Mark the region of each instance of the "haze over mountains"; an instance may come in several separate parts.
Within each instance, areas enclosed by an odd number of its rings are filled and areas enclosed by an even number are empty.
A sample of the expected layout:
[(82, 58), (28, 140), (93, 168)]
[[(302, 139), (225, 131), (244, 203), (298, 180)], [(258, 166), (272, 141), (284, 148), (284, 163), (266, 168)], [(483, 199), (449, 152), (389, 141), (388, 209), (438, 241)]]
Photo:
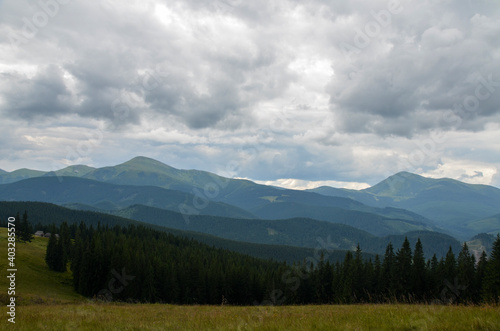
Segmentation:
[(72, 208), (100, 211), (165, 227), (206, 233), (228, 239), (246, 242), (313, 247), (314, 239), (323, 234), (329, 234), (334, 244), (340, 249), (353, 249), (357, 243), (364, 242), (371, 252), (379, 252), (379, 247), (385, 248), (385, 242), (370, 241), (370, 238), (383, 238), (387, 241), (388, 236), (419, 236), (430, 241), (450, 243), (449, 234), (460, 240), (468, 240), (479, 233), (495, 234), (500, 231), (500, 189), (491, 186), (466, 184), (452, 179), (432, 179), (405, 172), (399, 173), (369, 188), (360, 191), (323, 187), (306, 191), (283, 189), (254, 183), (247, 180), (226, 178), (207, 172), (196, 170), (179, 170), (152, 159), (138, 157), (113, 167), (95, 168), (81, 165), (68, 167), (54, 172), (46, 172), (24, 169), (11, 172), (0, 171), (0, 201), (38, 201), (68, 206)]

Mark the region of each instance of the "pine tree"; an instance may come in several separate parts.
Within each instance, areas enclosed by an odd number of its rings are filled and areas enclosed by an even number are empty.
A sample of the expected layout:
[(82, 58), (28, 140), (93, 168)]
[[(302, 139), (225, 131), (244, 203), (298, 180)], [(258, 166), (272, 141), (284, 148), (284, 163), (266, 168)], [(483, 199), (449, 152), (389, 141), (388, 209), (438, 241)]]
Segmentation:
[(51, 233), (47, 247), (46, 252), (45, 260), (48, 266), (51, 270), (56, 270), (57, 266), (57, 240), (54, 233)]
[[(378, 253), (375, 257), (374, 266), (374, 271), (373, 282), (372, 284), (374, 293), (378, 295), (381, 294), (382, 290), (382, 267)], [(377, 301), (381, 299), (377, 298)]]
[(71, 235), (69, 227), (66, 221), (61, 224), (60, 230), (59, 239), (61, 242), (63, 253), (63, 261), (65, 265), (69, 259), (70, 261), (71, 257)]
[(451, 246), (450, 246), (445, 258), (444, 263), (443, 276), (444, 280), (448, 281), (449, 282), (454, 282), (456, 275), (457, 277), (456, 262), (455, 256), (454, 254)]
[(467, 302), (473, 300), (472, 296), (474, 283), (475, 273), (475, 260), (474, 256), (470, 254), (468, 247), (466, 243), (464, 243), (461, 251), (458, 256), (457, 265), (457, 284), (460, 284), (463, 290), (460, 294), (459, 300), (462, 302)]
[(21, 231), (20, 236), (20, 240), (24, 242), (31, 242), (33, 238), (33, 230), (31, 225), (29, 221), (28, 220), (28, 216), (26, 211), (25, 211), (22, 218), (20, 226)]
[(353, 288), (354, 264), (352, 252), (348, 250), (345, 256), (343, 265), (341, 273), (341, 278), (338, 301), (342, 303), (351, 303), (354, 301)]
[(438, 297), (439, 291), (439, 285), (441, 282), (440, 277), (438, 273), (439, 269), (439, 262), (435, 253), (429, 262), (429, 286), (428, 286), (431, 297), (436, 298)]
[[(63, 242), (60, 236), (58, 240), (57, 238), (56, 250), (55, 248), (56, 255), (55, 253), (56, 258), (55, 262), (55, 266), (54, 271), (65, 272), (66, 270), (67, 258), (65, 253), (64, 251)], [(52, 232), (51, 236), (56, 236)]]
[(483, 288), (483, 297), (485, 301), (499, 303), (500, 301), (500, 234), (497, 234), (497, 237), (493, 245), (489, 260), (488, 261), (485, 272)]
[(396, 261), (395, 265), (397, 281), (397, 294), (400, 299), (408, 299), (412, 293), (412, 286), (411, 282), (412, 276), (412, 253), (409, 241), (405, 236), (405, 240), (401, 248), (396, 255)]
[(383, 289), (382, 293), (385, 299), (391, 299), (395, 294), (394, 290), (396, 281), (395, 276), (395, 256), (392, 243), (390, 243), (387, 245), (382, 266), (381, 285)]
[(366, 300), (366, 276), (363, 263), (362, 254), (361, 248), (358, 243), (355, 254), (353, 264), (353, 289), (354, 295), (357, 301), (361, 301), (362, 302)]
[(413, 256), (412, 275), (413, 273), (412, 281), (413, 281), (411, 286), (415, 295), (417, 300), (422, 300), (427, 290), (427, 282), (428, 284), (427, 275), (426, 264), (423, 249), (423, 247), (419, 237), (418, 239), (415, 248)]
[(474, 282), (474, 290), (472, 295), (473, 297), (474, 302), (479, 303), (483, 299), (482, 295), (483, 291), (483, 285), (486, 272), (486, 269), (488, 264), (487, 255), (485, 251), (483, 251), (479, 259), (476, 270)]

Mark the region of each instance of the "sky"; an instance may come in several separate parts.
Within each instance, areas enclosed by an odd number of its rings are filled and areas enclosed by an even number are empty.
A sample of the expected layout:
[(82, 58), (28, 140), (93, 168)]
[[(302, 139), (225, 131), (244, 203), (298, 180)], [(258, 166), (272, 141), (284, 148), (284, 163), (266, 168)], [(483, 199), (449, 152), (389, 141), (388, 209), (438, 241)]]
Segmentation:
[(98, 167), (120, 164), (138, 155), (150, 157), (177, 168), (210, 171), (227, 177), (246, 178), (262, 183), (294, 188), (310, 188), (322, 185), (359, 189), (372, 185), (402, 170), (430, 177), (447, 177), (478, 184), (500, 186), (500, 5), (497, 0), (376, 1), (208, 0), (160, 1), (0, 0), (0, 169), (7, 171), (23, 168), (50, 171), (78, 163)]

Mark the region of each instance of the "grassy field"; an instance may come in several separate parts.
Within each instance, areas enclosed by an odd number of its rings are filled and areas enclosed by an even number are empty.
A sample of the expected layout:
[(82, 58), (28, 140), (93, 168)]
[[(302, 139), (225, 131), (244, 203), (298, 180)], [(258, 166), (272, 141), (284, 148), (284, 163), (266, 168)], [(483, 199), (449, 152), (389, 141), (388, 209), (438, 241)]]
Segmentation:
[(500, 311), (498, 307), (423, 306), (415, 305), (380, 305), (318, 306), (254, 307), (150, 305), (137, 304), (70, 304), (66, 305), (32, 305), (19, 307), (19, 314), (16, 326), (22, 330), (157, 330), (369, 330), (500, 330)]
[(6, 306), (8, 282), (5, 276), (7, 267), (7, 250), (6, 229), (0, 229), (0, 246), (5, 253), (0, 260), (0, 269), (2, 273), (0, 280), (0, 298), (4, 307), (1, 312), (0, 330), (18, 329), (23, 330), (216, 330), (500, 330), (500, 307), (488, 306), (391, 305), (359, 305), (343, 306), (337, 305), (311, 306), (259, 307), (207, 306), (189, 306), (100, 303), (93, 302), (78, 295), (72, 289), (70, 272), (60, 273), (50, 271), (44, 261), (45, 248), (48, 239), (36, 238), (29, 244), (16, 243), (16, 289), (17, 301), (15, 326), (7, 321)]
[[(17, 302), (21, 304), (40, 303), (60, 303), (73, 302), (76, 300), (83, 300), (83, 297), (74, 292), (72, 285), (71, 275), (70, 271), (62, 273), (51, 271), (45, 263), (45, 254), (48, 238), (43, 238), (35, 237), (31, 243), (16, 243), (16, 292)], [(8, 280), (5, 276), (8, 262), (7, 257), (7, 228), (0, 228), (0, 252), (5, 252), (0, 254), (0, 268), (2, 277), (0, 277), (0, 288), (5, 290), (0, 291), (0, 303), (6, 303), (7, 297)]]

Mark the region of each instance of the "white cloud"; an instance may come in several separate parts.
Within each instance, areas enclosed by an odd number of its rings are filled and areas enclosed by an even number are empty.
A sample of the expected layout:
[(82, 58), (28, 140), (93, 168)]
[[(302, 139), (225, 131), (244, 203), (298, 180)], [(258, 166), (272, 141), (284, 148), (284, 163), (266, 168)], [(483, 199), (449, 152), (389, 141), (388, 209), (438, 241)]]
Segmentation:
[[(315, 0), (306, 3), (293, 0), (270, 1), (131, 1), (123, 2), (108, 0), (99, 2), (71, 1), (25, 42), (13, 47), (9, 38), (13, 33), (22, 34), (25, 22), (41, 9), (39, 4), (8, 0), (0, 2), (0, 167), (6, 171), (24, 167), (53, 170), (55, 163), (83, 162), (98, 166), (118, 164), (137, 155), (149, 156), (179, 168), (195, 168), (221, 173), (231, 164), (237, 164), (232, 175), (296, 187), (308, 187), (325, 183), (337, 186), (373, 184), (400, 170), (500, 185), (499, 166), (500, 81), (499, 60), (500, 7), (493, 1), (401, 2), (384, 23), (382, 15), (390, 10), (388, 1), (357, 1), (327, 3)], [(85, 152), (68, 156), (68, 150), (84, 149), (87, 132), (102, 132), (103, 139)], [(355, 45), (354, 52), (346, 57), (341, 45)], [(458, 111), (455, 105), (470, 107), (472, 111)]]
[(359, 190), (364, 189), (370, 187), (370, 185), (366, 183), (350, 182), (328, 181), (312, 181), (293, 179), (290, 178), (286, 179), (280, 179), (272, 181), (253, 181), (259, 184), (275, 186), (290, 189), (301, 190), (312, 189), (323, 186), (328, 186), (338, 188), (342, 188)]
[(439, 164), (437, 168), (421, 174), (426, 177), (439, 178), (450, 178), (473, 184), (477, 184), (492, 185), (494, 176), (498, 173), (498, 168), (487, 163), (464, 160), (443, 159), (443, 163)]

